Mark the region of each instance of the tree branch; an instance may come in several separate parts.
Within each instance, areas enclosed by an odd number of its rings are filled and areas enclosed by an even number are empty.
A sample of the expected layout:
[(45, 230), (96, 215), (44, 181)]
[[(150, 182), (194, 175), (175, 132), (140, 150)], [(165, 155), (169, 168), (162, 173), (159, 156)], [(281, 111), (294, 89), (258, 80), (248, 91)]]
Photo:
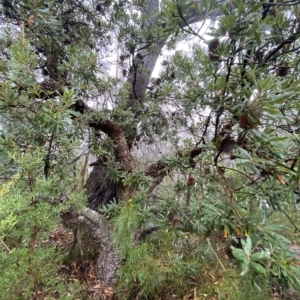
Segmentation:
[(271, 60), (274, 55), (280, 50), (284, 47), (284, 45), (290, 44), (294, 42), (298, 39), (300, 38), (300, 25), (299, 23), (296, 32), (283, 41), (282, 42), (281, 44), (276, 47), (276, 48), (272, 50), (266, 55), (264, 59), (263, 64), (265, 64), (270, 60)]
[(110, 120), (101, 120), (96, 117), (96, 111), (86, 105), (82, 100), (78, 100), (71, 108), (75, 111), (79, 112), (83, 114), (88, 112), (90, 115), (90, 120), (88, 123), (88, 125), (96, 130), (99, 130), (106, 134), (113, 141), (115, 146), (114, 151), (115, 149), (115, 156), (117, 160), (121, 162), (123, 169), (127, 171), (132, 171), (133, 165), (133, 159), (131, 155), (130, 151), (126, 142), (125, 134), (118, 124)]

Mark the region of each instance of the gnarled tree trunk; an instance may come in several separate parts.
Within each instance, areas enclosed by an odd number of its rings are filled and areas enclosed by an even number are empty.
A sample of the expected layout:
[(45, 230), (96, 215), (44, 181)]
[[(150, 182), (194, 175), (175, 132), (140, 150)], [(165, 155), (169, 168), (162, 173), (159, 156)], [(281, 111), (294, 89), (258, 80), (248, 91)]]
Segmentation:
[(86, 208), (80, 212), (78, 211), (72, 210), (62, 216), (64, 221), (70, 224), (81, 225), (89, 230), (92, 234), (96, 242), (99, 246), (99, 253), (96, 262), (96, 272), (99, 279), (109, 286), (114, 286), (118, 281), (118, 271), (121, 264), (119, 258), (117, 250), (113, 247), (112, 242), (112, 231), (111, 227), (108, 222), (104, 217), (93, 210)]
[[(129, 72), (127, 80), (132, 86), (132, 90), (127, 101), (127, 109), (131, 110), (138, 117), (138, 110), (136, 112), (137, 102), (141, 101), (149, 83), (151, 75), (161, 51), (165, 45), (165, 41), (160, 41), (153, 45), (149, 45), (137, 51), (136, 55), (143, 58), (141, 65), (141, 69), (138, 64)], [(123, 186), (116, 182), (112, 182), (108, 177), (108, 167), (103, 163), (103, 159), (99, 158), (92, 171), (87, 181), (85, 187), (89, 198), (89, 208), (93, 210), (98, 211), (104, 205), (111, 202), (114, 199), (119, 202), (125, 192)], [(118, 274), (118, 268), (120, 264), (116, 250), (112, 245), (112, 233), (107, 220), (98, 215), (97, 220), (101, 220), (98, 230), (102, 231), (102, 226), (105, 233), (106, 233), (105, 240), (101, 240), (101, 251), (97, 260), (96, 270), (99, 278), (109, 285), (113, 285), (117, 282)], [(115, 151), (116, 160), (120, 161), (125, 171), (131, 171), (134, 165), (134, 161), (130, 153), (131, 147), (135, 138), (135, 133), (130, 136), (126, 136), (117, 124), (112, 122), (103, 127), (103, 122), (99, 121), (90, 124), (90, 126), (105, 132), (114, 142), (116, 146)], [(147, 168), (146, 174), (153, 177), (153, 183), (149, 191), (150, 194), (155, 186), (161, 182), (163, 177), (168, 173), (164, 170), (168, 167), (159, 162)], [(202, 20), (208, 16), (204, 13), (200, 16), (196, 11), (192, 11), (189, 19), (181, 22), (182, 27), (183, 26)], [(149, 0), (146, 5), (145, 15), (159, 10), (159, 0)], [(156, 21), (154, 16), (149, 21), (147, 25), (150, 26)], [(89, 225), (84, 221), (85, 225)]]

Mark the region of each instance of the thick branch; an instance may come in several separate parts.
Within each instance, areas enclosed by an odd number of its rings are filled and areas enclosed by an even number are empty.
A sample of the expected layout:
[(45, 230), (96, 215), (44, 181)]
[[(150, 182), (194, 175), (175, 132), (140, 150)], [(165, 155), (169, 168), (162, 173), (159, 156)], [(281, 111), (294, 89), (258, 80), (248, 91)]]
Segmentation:
[(300, 4), (300, 1), (296, 1), (294, 2), (290, 2), (274, 3), (266, 3), (262, 5), (271, 6), (292, 6)]
[[(145, 41), (145, 47), (142, 46), (140, 51), (137, 51), (136, 56), (142, 58), (142, 60), (139, 65), (144, 67), (132, 68), (128, 75), (128, 82), (132, 84), (133, 88), (132, 92), (128, 101), (127, 107), (134, 110), (137, 99), (137, 101), (141, 100), (146, 90), (149, 83), (150, 79), (158, 58), (162, 50), (166, 43), (166, 41), (163, 41), (151, 44), (151, 48)], [(196, 8), (190, 7), (190, 11), (188, 12), (188, 16), (178, 25), (185, 27), (197, 22), (202, 21), (208, 18), (208, 16), (212, 17), (216, 17), (222, 14), (218, 11), (210, 12), (205, 12), (200, 15)], [(152, 17), (150, 22), (146, 25), (150, 28), (154, 24), (158, 17), (159, 5), (159, 0), (149, 0), (146, 5), (146, 8), (144, 12), (142, 18), (157, 11), (157, 15)]]
[(140, 231), (140, 230), (136, 232), (134, 238), (136, 241), (140, 241), (145, 239), (147, 235), (149, 235), (158, 230), (161, 229), (161, 226), (153, 226), (155, 227), (151, 227), (146, 229), (142, 231)]
[(106, 134), (114, 142), (115, 148), (115, 156), (117, 160), (121, 162), (123, 169), (127, 171), (131, 171), (133, 167), (133, 160), (126, 142), (125, 135), (124, 131), (120, 127), (119, 125), (110, 120), (101, 120), (96, 117), (96, 111), (89, 107), (82, 101), (78, 100), (72, 107), (72, 109), (83, 114), (87, 112), (91, 115), (91, 119), (88, 124), (92, 129), (99, 130)]
[(148, 195), (149, 194), (153, 191), (156, 186), (160, 184), (165, 176), (170, 172), (170, 168), (166, 164), (161, 161), (159, 161), (149, 166), (145, 171), (146, 175), (153, 177), (152, 185), (150, 187), (148, 191)]
[(116, 159), (120, 161), (124, 170), (129, 171), (131, 171), (133, 167), (133, 159), (131, 155), (130, 151), (126, 142), (125, 135), (122, 129), (115, 123), (109, 120), (105, 120), (107, 121), (90, 122), (89, 125), (97, 130), (100, 130), (108, 135), (113, 141), (115, 145), (115, 153)]
[(285, 45), (290, 44), (294, 42), (298, 39), (300, 38), (300, 24), (298, 24), (296, 32), (287, 38), (288, 39), (283, 40), (281, 44), (276, 47), (276, 48), (272, 50), (265, 56), (264, 60), (264, 64), (265, 64), (272, 59), (275, 54), (285, 46)]

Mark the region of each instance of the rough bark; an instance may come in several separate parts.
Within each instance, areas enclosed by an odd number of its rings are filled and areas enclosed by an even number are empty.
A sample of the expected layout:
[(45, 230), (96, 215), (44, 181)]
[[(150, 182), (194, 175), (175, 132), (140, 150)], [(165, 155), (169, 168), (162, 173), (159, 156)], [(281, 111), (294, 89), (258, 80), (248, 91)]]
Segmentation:
[[(109, 180), (108, 177), (108, 166), (99, 165), (94, 167), (86, 183), (85, 187), (88, 195), (88, 199), (89, 207), (94, 210), (97, 211), (106, 204), (110, 203), (114, 198), (116, 201), (119, 199), (119, 195), (117, 193), (117, 187), (116, 183)], [(101, 179), (102, 180), (96, 180)]]
[[(136, 102), (141, 100), (145, 92), (150, 80), (152, 72), (156, 64), (158, 58), (165, 43), (165, 41), (160, 43), (150, 44), (146, 41), (141, 44), (136, 54), (136, 59), (133, 60), (133, 67), (130, 71), (127, 78), (128, 82), (132, 84), (132, 90), (129, 98), (127, 104), (127, 108), (135, 111)], [(150, 0), (146, 2), (143, 18), (159, 9), (159, 0)], [(158, 17), (153, 15), (146, 24), (145, 28), (150, 28)]]
[[(84, 225), (91, 230), (101, 245), (101, 250), (96, 265), (96, 270), (99, 278), (107, 284), (112, 286), (116, 284), (118, 279), (118, 273), (120, 262), (116, 251), (112, 245), (112, 233), (108, 221), (92, 210), (86, 209), (84, 212), (71, 214), (75, 223)], [(143, 96), (150, 81), (151, 75), (161, 51), (165, 44), (165, 41), (161, 41), (143, 48), (135, 54), (143, 59), (140, 68), (138, 64), (129, 72), (127, 81), (132, 84), (132, 91), (127, 102), (127, 109), (130, 109), (138, 117), (137, 103), (142, 100)], [(108, 166), (103, 163), (103, 159), (99, 158), (92, 171), (87, 181), (85, 186), (89, 199), (89, 207), (97, 211), (104, 205), (108, 203), (114, 199), (119, 200), (123, 192), (120, 184), (111, 181), (108, 177)], [(130, 172), (134, 166), (134, 162), (130, 152), (131, 147), (135, 136), (126, 136), (118, 124), (111, 121), (95, 120), (90, 121), (89, 126), (106, 133), (108, 137), (112, 139), (115, 145), (115, 159), (120, 162), (123, 169)], [(167, 175), (169, 170), (168, 166), (161, 162), (158, 162), (147, 169), (146, 174), (153, 177), (153, 183), (148, 191), (149, 195), (153, 190), (163, 179)], [(145, 15), (153, 12), (159, 8), (159, 0), (149, 0), (146, 5)], [(187, 21), (183, 22), (183, 26), (205, 19), (208, 15), (204, 14), (200, 16), (192, 11), (191, 18)], [(82, 112), (88, 111), (92, 114), (92, 110), (83, 103), (76, 103), (75, 110)], [(156, 21), (154, 15), (149, 21), (147, 25), (150, 26)]]
[(81, 225), (85, 227), (90, 230), (96, 242), (99, 246), (99, 253), (96, 264), (97, 267), (96, 270), (98, 278), (109, 286), (113, 286), (117, 283), (118, 279), (118, 271), (121, 264), (119, 258), (117, 250), (113, 247), (112, 242), (112, 230), (107, 220), (103, 216), (92, 210), (88, 208), (86, 208), (81, 211), (70, 211), (62, 216), (63, 220), (69, 224)]
[[(146, 41), (137, 52), (135, 57), (139, 57), (138, 61), (129, 72), (127, 80), (132, 86), (132, 90), (127, 101), (127, 109), (131, 109), (137, 118), (138, 114), (138, 102), (141, 101), (149, 83), (151, 76), (161, 51), (165, 45), (166, 41), (160, 41), (150, 45)], [(111, 182), (107, 176), (107, 166), (99, 164), (94, 166), (94, 168), (90, 175), (85, 187), (89, 196), (89, 207), (97, 211), (104, 205), (111, 202), (114, 198), (118, 201), (120, 197), (119, 189), (117, 187), (117, 183)], [(114, 140), (115, 144), (119, 145), (115, 152), (116, 154), (116, 159), (120, 161), (125, 170), (131, 170), (133, 162), (130, 154), (130, 150), (135, 138), (135, 133), (129, 136), (125, 136), (123, 132), (121, 133), (117, 125), (107, 121), (107, 125), (102, 122), (96, 123), (91, 122), (89, 125), (106, 133)], [(159, 7), (159, 0), (149, 0), (145, 5), (144, 16), (153, 14), (146, 24), (149, 27), (153, 25), (157, 19), (157, 15)], [(189, 16), (186, 20), (181, 20), (181, 26), (184, 27), (199, 21), (204, 20), (208, 17), (207, 13), (200, 14), (195, 9), (191, 9)], [(156, 178), (153, 184), (155, 187), (160, 181)], [(219, 12), (210, 12), (210, 15), (217, 16)]]
[[(96, 271), (99, 278), (108, 285), (112, 286), (116, 284), (118, 280), (118, 271), (120, 266), (120, 262), (117, 251), (112, 244), (112, 230), (108, 221), (94, 210), (98, 210), (103, 205), (109, 202), (114, 198), (120, 198), (122, 186), (115, 182), (110, 181), (108, 177), (108, 166), (103, 163), (97, 163), (94, 167), (85, 185), (88, 195), (90, 195), (89, 202), (92, 209), (86, 208), (81, 211), (71, 210), (62, 217), (68, 223), (84, 226), (91, 231), (96, 241), (99, 245), (99, 254), (96, 265)], [(165, 40), (150, 44), (145, 39), (141, 48), (136, 52), (137, 63), (141, 56), (142, 60), (134, 66), (128, 75), (128, 81), (132, 86), (130, 96), (127, 102), (127, 108), (133, 111), (134, 115), (138, 116), (137, 103), (142, 99), (150, 80), (151, 75), (161, 51), (165, 44)], [(130, 153), (130, 149), (135, 136), (127, 137), (117, 122), (106, 120), (98, 120), (91, 109), (82, 101), (78, 101), (74, 104), (73, 109), (78, 112), (91, 114), (89, 126), (106, 134), (114, 142), (114, 154), (116, 161), (120, 162), (123, 170), (130, 172), (134, 166), (134, 162)], [(64, 57), (64, 53), (60, 46), (54, 44), (50, 47), (46, 46), (39, 49), (37, 45), (35, 49), (46, 57), (45, 64), (49, 73), (49, 80), (45, 80), (41, 85), (41, 96), (46, 98), (49, 91), (54, 96), (60, 92), (62, 87), (66, 84), (67, 74), (61, 71), (59, 67), (60, 59)], [(148, 192), (151, 193), (155, 186), (159, 184), (163, 178), (168, 172), (167, 166), (162, 163), (157, 163), (145, 172), (154, 178), (153, 183)], [(154, 13), (148, 20), (146, 27), (152, 26), (155, 22), (159, 12), (159, 0), (149, 0), (145, 2), (144, 16)], [(181, 26), (185, 26), (200, 20), (206, 18), (206, 13), (200, 16), (195, 11), (191, 10), (190, 17), (187, 21), (182, 22)], [(9, 7), (11, 18), (18, 21), (22, 21), (14, 8), (11, 5), (6, 7), (6, 11)], [(153, 229), (149, 230), (141, 235), (149, 234)], [(64, 27), (64, 34), (69, 31)]]
[[(116, 182), (111, 181), (108, 176), (109, 167), (106, 164), (104, 157), (99, 157), (96, 163), (92, 163), (94, 167), (85, 185), (85, 187), (88, 197), (89, 208), (98, 211), (104, 205), (110, 203), (114, 198), (117, 202), (120, 197), (121, 193), (118, 192), (121, 190), (121, 185)], [(81, 101), (77, 101), (74, 105), (73, 109), (81, 112), (90, 114), (91, 121), (89, 122), (89, 126), (97, 130), (104, 132), (114, 142), (114, 155), (116, 160), (120, 163), (123, 170), (128, 172), (132, 171), (134, 163), (133, 157), (131, 155), (130, 150), (127, 144), (124, 131), (120, 127), (119, 125), (109, 120), (101, 120), (93, 116), (94, 111)]]

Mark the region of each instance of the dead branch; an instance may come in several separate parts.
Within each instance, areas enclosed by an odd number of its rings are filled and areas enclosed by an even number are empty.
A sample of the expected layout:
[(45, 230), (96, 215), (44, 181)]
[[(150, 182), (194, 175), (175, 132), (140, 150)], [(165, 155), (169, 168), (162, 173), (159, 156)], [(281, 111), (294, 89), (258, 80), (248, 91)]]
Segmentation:
[(155, 227), (148, 228), (142, 231), (140, 231), (136, 232), (134, 237), (136, 241), (139, 241), (145, 239), (146, 236), (149, 235), (158, 230), (162, 227), (160, 226), (153, 226)]

